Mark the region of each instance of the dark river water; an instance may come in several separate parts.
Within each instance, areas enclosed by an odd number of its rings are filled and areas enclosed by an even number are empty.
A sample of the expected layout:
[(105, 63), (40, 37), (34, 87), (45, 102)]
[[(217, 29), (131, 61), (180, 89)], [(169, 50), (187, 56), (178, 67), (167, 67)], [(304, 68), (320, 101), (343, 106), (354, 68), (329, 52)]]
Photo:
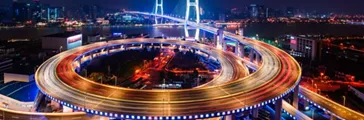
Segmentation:
[[(0, 40), (17, 39), (38, 39), (43, 36), (60, 32), (68, 30), (81, 30), (84, 36), (95, 33), (98, 33), (102, 35), (108, 35), (113, 33), (118, 32), (125, 34), (136, 34), (143, 33), (148, 34), (152, 37), (156, 37), (164, 35), (174, 37), (179, 37), (184, 35), (184, 29), (181, 27), (163, 27), (165, 28), (149, 26), (133, 27), (91, 27), (88, 26), (80, 28), (59, 28), (55, 27), (49, 28), (7, 28), (9, 29), (0, 28)], [(285, 34), (324, 34), (338, 36), (351, 36), (355, 35), (364, 36), (364, 26), (358, 25), (342, 25), (320, 24), (300, 24), (268, 23), (263, 23), (259, 24), (249, 24), (244, 26), (244, 32), (245, 36), (254, 36), (259, 33), (259, 36), (271, 38), (279, 36)], [(232, 31), (236, 30), (238, 28), (227, 28), (227, 30)]]

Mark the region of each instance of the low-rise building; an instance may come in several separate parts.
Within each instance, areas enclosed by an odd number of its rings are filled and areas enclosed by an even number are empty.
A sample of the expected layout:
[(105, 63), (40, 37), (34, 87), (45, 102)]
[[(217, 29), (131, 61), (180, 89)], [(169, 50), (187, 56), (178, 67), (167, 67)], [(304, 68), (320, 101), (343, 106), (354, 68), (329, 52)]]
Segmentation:
[(42, 37), (42, 49), (45, 49), (60, 50), (60, 51), (72, 49), (77, 47), (82, 46), (82, 34), (79, 32), (71, 31), (73, 32), (68, 32), (53, 34)]
[(6, 71), (7, 70), (11, 69), (13, 65), (13, 60), (11, 59), (0, 59), (0, 73), (2, 73)]
[(88, 35), (87, 38), (87, 43), (91, 43), (98, 42), (102, 39), (99, 38), (101, 38), (100, 34), (91, 34), (93, 35)]
[(288, 52), (293, 56), (304, 57), (310, 58), (312, 60), (319, 60), (321, 56), (322, 46), (322, 40), (324, 37), (325, 36), (317, 35), (296, 35), (298, 36), (290, 35), (284, 35), (277, 38), (278, 42), (282, 45), (282, 48)]

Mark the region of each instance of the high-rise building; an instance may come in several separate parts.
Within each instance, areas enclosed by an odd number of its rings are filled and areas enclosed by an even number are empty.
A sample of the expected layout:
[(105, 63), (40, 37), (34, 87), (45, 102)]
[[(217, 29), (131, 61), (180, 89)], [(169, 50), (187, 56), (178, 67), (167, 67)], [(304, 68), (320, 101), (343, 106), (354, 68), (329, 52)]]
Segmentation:
[(32, 16), (31, 18), (31, 4), (27, 3), (23, 3), (15, 1), (14, 0), (12, 6), (13, 12), (12, 10), (13, 16), (13, 21), (18, 22), (24, 22), (30, 20), (31, 20)]
[(258, 9), (258, 8), (256, 4), (251, 4), (248, 8), (249, 17), (252, 18), (257, 18), (258, 16), (258, 12), (259, 14)]
[(280, 36), (277, 38), (279, 43), (281, 44), (283, 49), (284, 49), (292, 55), (295, 56), (310, 58), (312, 60), (318, 60), (321, 58), (322, 44), (322, 39), (325, 37), (321, 35), (299, 35), (295, 36), (291, 35), (282, 35), (284, 36)]
[(287, 7), (286, 9), (285, 16), (288, 17), (294, 17), (295, 13), (295, 9), (292, 7)]
[(266, 11), (264, 7), (265, 6), (255, 4), (251, 4), (248, 8), (249, 16), (251, 18), (265, 18)]
[(266, 10), (264, 6), (263, 5), (259, 5), (258, 7), (257, 5), (258, 11), (258, 18), (266, 18), (265, 13), (266, 15)]
[(0, 6), (0, 22), (9, 21), (11, 16), (11, 14), (10, 16), (11, 10), (9, 6)]
[(225, 22), (226, 18), (226, 15), (224, 13), (220, 13), (222, 14), (219, 14), (219, 21), (221, 22)]
[(40, 22), (42, 17), (42, 7), (40, 3), (40, 0), (33, 0), (32, 9), (31, 8), (32, 14), (32, 20), (35, 22)]
[(48, 21), (48, 8), (50, 8), (50, 5), (48, 4), (42, 4), (41, 9), (41, 19), (44, 21)]
[(64, 14), (65, 10), (64, 7), (49, 7), (47, 10), (47, 20), (50, 21), (56, 21), (57, 19), (64, 18)]

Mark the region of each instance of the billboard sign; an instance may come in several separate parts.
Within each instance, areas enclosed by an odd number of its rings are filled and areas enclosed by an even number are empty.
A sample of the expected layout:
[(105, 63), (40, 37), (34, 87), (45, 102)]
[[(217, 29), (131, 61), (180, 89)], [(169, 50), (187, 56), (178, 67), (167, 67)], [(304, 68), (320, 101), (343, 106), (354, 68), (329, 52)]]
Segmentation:
[(67, 38), (67, 48), (68, 50), (71, 49), (78, 47), (82, 45), (82, 34), (77, 34), (79, 35), (75, 35)]

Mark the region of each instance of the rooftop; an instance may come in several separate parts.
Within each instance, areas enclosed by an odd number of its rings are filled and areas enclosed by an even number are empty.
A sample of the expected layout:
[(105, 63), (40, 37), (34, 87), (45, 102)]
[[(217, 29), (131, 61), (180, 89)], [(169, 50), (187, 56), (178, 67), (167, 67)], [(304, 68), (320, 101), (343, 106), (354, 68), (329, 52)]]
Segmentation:
[(71, 32), (67, 32), (52, 34), (44, 36), (42, 37), (52, 37), (61, 38), (65, 38), (76, 35), (81, 34), (79, 31), (69, 31)]
[(4, 95), (17, 100), (24, 102), (33, 102), (36, 97), (36, 96), (38, 92), (38, 88), (35, 82), (36, 81), (28, 82), (10, 82), (5, 84), (1, 79), (0, 81), (0, 94)]

